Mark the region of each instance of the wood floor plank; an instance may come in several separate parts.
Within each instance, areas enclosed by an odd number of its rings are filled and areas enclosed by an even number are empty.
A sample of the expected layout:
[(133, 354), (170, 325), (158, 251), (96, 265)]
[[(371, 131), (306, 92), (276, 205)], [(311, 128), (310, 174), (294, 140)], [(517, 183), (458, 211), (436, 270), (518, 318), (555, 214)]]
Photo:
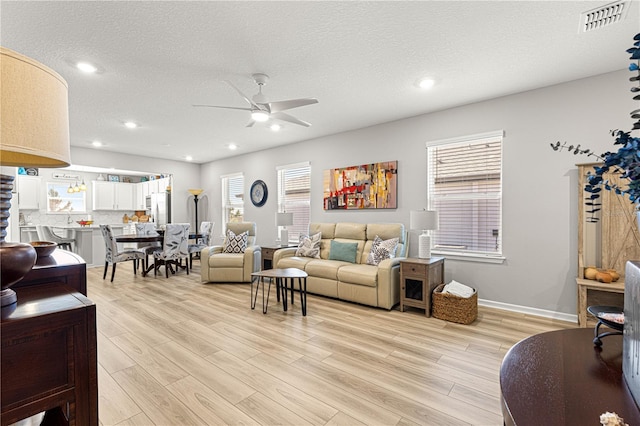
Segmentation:
[(197, 260), (190, 276), (182, 271), (168, 278), (134, 276), (130, 268), (118, 268), (114, 282), (102, 279), (102, 268), (88, 269), (88, 297), (96, 302), (99, 362), (99, 412), (101, 425), (153, 425), (168, 426), (188, 424), (317, 425), (501, 425), (499, 370), (503, 357), (514, 343), (535, 333), (575, 327), (576, 324), (480, 306), (477, 320), (469, 326), (426, 317), (423, 310), (384, 310), (308, 294), (308, 316), (301, 316), (298, 296), (293, 307), (285, 313), (272, 292), (267, 315), (259, 309), (250, 310), (250, 284), (201, 284)]
[(221, 351), (207, 358), (207, 359), (243, 382), (256, 389), (275, 402), (286, 407), (308, 422), (315, 425), (324, 425), (338, 412), (335, 408), (323, 403), (314, 397), (307, 394), (301, 390), (259, 368), (254, 367), (224, 351)]

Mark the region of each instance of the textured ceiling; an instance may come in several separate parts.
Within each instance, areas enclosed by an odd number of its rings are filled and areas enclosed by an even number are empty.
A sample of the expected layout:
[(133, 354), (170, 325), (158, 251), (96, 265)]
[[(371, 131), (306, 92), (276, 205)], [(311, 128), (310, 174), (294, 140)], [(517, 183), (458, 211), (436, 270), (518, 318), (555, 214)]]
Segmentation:
[[(639, 1), (632, 1), (626, 20), (594, 32), (579, 33), (579, 14), (609, 2), (556, 1), (340, 2), (189, 2), (97, 1), (48, 2), (0, 1), (0, 44), (42, 62), (60, 73), (69, 83), (71, 144), (87, 148), (94, 139), (104, 142), (103, 150), (182, 160), (189, 154), (199, 163), (382, 123), (626, 68), (628, 63), (625, 51), (640, 28)], [(191, 104), (246, 106), (241, 97), (221, 80), (229, 79), (250, 97), (257, 91), (250, 74), (259, 72), (269, 74), (270, 80), (263, 91), (269, 101), (316, 96), (320, 103), (287, 111), (313, 125), (307, 128), (285, 123), (277, 134), (261, 124), (248, 129), (249, 111), (195, 108)], [(87, 61), (99, 66), (98, 74), (84, 75), (72, 66), (79, 61)], [(431, 76), (437, 83), (431, 91), (420, 91), (414, 84), (422, 76)], [(123, 127), (123, 121), (136, 120), (141, 127), (132, 131)], [(227, 144), (237, 143), (238, 151), (228, 151)]]

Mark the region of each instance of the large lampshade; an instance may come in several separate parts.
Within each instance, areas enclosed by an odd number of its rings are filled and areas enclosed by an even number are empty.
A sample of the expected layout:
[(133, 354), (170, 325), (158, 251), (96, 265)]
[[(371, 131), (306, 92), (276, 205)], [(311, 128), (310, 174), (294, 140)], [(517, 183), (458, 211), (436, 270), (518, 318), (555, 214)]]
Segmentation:
[(410, 211), (410, 228), (413, 230), (418, 230), (423, 232), (419, 237), (419, 258), (430, 258), (431, 240), (428, 230), (438, 230), (438, 215), (437, 211), (423, 210), (417, 211)]
[(4, 166), (55, 167), (67, 167), (70, 163), (69, 123), (68, 112), (68, 86), (64, 79), (56, 72), (33, 60), (6, 48), (0, 47), (1, 104), (0, 117), (1, 126), (0, 163)]
[[(61, 76), (47, 67), (33, 60), (6, 48), (0, 47), (0, 166), (48, 167), (67, 167), (70, 163), (69, 123), (68, 114), (68, 93), (67, 84)], [(1, 287), (0, 298), (3, 316), (15, 308), (17, 299), (15, 292), (8, 287), (21, 280), (32, 268), (36, 260), (36, 253), (32, 246), (28, 244), (5, 242), (14, 177), (0, 174), (0, 275)]]

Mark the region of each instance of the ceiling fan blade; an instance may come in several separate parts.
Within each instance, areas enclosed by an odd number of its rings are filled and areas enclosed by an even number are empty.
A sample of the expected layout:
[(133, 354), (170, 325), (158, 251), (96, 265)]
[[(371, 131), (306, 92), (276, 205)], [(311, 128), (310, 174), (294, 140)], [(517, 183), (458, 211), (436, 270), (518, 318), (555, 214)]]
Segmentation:
[(271, 118), (289, 122), (291, 123), (300, 125), (305, 127), (309, 127), (312, 125), (311, 124), (302, 120), (296, 118), (288, 114), (281, 112), (275, 112), (270, 115)]
[(269, 102), (268, 104), (270, 108), (271, 112), (277, 112), (295, 108), (299, 107), (314, 104), (319, 102), (316, 98), (303, 98), (301, 99), (297, 99), (281, 101)]
[(250, 111), (253, 109), (249, 108), (239, 107), (221, 106), (211, 105), (206, 105), (194, 104), (193, 107), (201, 107), (220, 108), (226, 109), (245, 110)]
[(254, 108), (260, 109), (258, 105), (257, 104), (253, 102), (253, 100), (248, 97), (237, 87), (230, 81), (226, 80), (223, 81), (228, 84), (231, 87), (236, 90), (247, 103)]

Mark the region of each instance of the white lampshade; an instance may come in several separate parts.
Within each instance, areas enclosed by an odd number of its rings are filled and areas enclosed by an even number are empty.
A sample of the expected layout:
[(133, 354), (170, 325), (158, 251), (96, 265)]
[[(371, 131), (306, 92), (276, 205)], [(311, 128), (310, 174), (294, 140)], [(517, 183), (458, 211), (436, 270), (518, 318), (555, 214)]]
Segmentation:
[(276, 212), (275, 220), (276, 226), (288, 226), (293, 224), (293, 213), (280, 212)]
[(419, 258), (430, 258), (431, 243), (431, 239), (428, 233), (429, 230), (438, 230), (438, 215), (437, 211), (421, 210), (419, 211), (410, 211), (410, 228), (414, 230), (420, 230), (423, 232), (419, 237)]
[(58, 73), (31, 59), (6, 48), (0, 47), (0, 70), (1, 110), (0, 114), (2, 142), (0, 146), (0, 164), (4, 166), (55, 167), (67, 167), (70, 163), (69, 117), (68, 108), (68, 85)]
[(438, 215), (437, 211), (423, 210), (417, 211), (410, 211), (410, 228), (413, 230), (438, 230)]

